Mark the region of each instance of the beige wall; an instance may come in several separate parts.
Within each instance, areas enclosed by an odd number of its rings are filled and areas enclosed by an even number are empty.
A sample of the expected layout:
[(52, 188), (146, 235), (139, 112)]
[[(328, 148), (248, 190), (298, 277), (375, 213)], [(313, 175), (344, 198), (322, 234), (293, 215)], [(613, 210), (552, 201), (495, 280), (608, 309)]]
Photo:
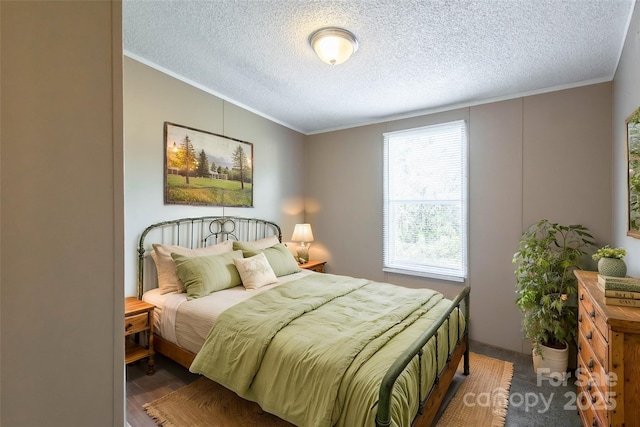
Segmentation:
[(284, 242), (291, 237), (295, 223), (303, 221), (304, 209), (304, 150), (305, 136), (241, 108), (130, 58), (124, 57), (125, 158), (125, 295), (132, 296), (136, 294), (137, 267), (137, 245), (140, 234), (149, 225), (156, 222), (185, 217), (223, 214), (222, 207), (164, 205), (163, 175), (164, 171), (164, 144), (163, 123), (166, 121), (228, 136), (253, 143), (254, 155), (254, 208), (224, 208), (224, 214), (261, 218), (276, 221), (282, 228)]
[(461, 285), (382, 272), (382, 160), (383, 132), (432, 124), (462, 118), (469, 122), (470, 175), (469, 274), (468, 282), (472, 289), (472, 339), (517, 351), (529, 351), (523, 343), (520, 327), (521, 316), (515, 306), (514, 280), (512, 258), (523, 229), (542, 218), (569, 224), (581, 223), (589, 227), (601, 242), (611, 241), (611, 209), (610, 182), (611, 83), (578, 88), (346, 130), (310, 136), (307, 148), (307, 220), (312, 224), (316, 240), (311, 249), (312, 258), (328, 259), (327, 271), (386, 281), (407, 286), (430, 286), (452, 297)]
[(628, 201), (627, 188), (626, 126), (625, 122), (627, 117), (640, 106), (640, 7), (636, 4), (617, 71), (613, 82), (613, 115), (612, 119), (613, 133), (613, 185), (612, 189), (613, 199), (613, 225), (615, 245), (627, 249), (626, 261), (629, 275), (640, 277), (640, 240), (626, 235), (628, 225), (627, 218), (627, 205)]
[(124, 422), (124, 354), (122, 334), (123, 302), (123, 230), (122, 157), (121, 2), (21, 2), (1, 1), (0, 5), (1, 63), (1, 112), (0, 147), (2, 154), (0, 166), (2, 187), (0, 260), (1, 362), (1, 393), (0, 424), (7, 427), (60, 426), (121, 426)]
[(482, 105), (470, 109), (470, 176), (469, 189), (470, 195), (469, 278), (468, 282), (471, 286), (471, 334), (474, 339), (501, 347), (519, 351), (522, 345), (520, 326), (521, 316), (514, 303), (515, 297), (514, 289), (515, 283), (511, 261), (523, 229), (523, 135), (523, 102), (521, 98), (502, 102)]
[(612, 234), (611, 222), (611, 83), (605, 83), (571, 90), (560, 91), (524, 98), (524, 116), (523, 133), (524, 141), (523, 196), (523, 217), (525, 226), (545, 217), (553, 221), (567, 224), (580, 223), (588, 226), (592, 232), (603, 244), (610, 243)]

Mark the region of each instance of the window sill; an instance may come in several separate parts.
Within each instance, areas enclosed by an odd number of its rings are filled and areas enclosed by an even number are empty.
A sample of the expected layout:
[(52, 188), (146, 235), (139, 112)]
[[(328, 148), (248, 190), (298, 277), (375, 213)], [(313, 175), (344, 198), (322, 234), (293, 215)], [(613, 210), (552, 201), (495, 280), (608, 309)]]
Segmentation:
[(445, 274), (441, 274), (429, 272), (410, 270), (394, 268), (383, 268), (383, 271), (389, 273), (416, 276), (435, 279), (448, 281), (461, 283), (465, 282), (466, 278), (458, 276)]

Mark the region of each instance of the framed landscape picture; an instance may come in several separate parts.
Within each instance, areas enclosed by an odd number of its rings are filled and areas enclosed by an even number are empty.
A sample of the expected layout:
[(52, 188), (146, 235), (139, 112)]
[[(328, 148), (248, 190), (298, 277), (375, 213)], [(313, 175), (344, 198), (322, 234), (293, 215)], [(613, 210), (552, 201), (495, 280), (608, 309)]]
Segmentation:
[(232, 138), (168, 122), (164, 122), (164, 133), (165, 171), (164, 176), (165, 204), (179, 204), (213, 206), (253, 207), (253, 144)]

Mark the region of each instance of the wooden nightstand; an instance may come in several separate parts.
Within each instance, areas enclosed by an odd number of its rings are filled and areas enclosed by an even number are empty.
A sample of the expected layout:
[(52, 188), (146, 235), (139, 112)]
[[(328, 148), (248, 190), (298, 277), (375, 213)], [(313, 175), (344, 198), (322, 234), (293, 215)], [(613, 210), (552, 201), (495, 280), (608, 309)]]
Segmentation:
[(300, 268), (315, 271), (320, 273), (324, 273), (324, 267), (326, 263), (326, 261), (311, 260), (308, 262), (303, 264), (299, 264)]
[[(147, 374), (151, 375), (155, 372), (154, 367), (153, 334), (153, 317), (154, 305), (145, 302), (133, 297), (125, 298), (125, 316), (124, 320), (125, 340), (125, 364), (127, 364), (146, 358), (148, 363), (148, 370)], [(139, 334), (146, 334), (146, 347), (141, 344), (145, 342)]]

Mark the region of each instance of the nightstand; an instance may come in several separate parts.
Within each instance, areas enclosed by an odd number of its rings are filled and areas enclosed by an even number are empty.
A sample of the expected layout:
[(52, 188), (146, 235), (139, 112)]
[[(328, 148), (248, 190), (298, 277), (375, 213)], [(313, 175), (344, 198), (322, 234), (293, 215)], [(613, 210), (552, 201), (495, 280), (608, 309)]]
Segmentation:
[(299, 264), (299, 268), (315, 271), (320, 273), (324, 273), (324, 266), (326, 263), (326, 261), (311, 260), (308, 262), (303, 264)]
[[(129, 297), (125, 299), (125, 316), (124, 320), (125, 348), (125, 364), (129, 364), (142, 359), (147, 359), (148, 365), (148, 370), (147, 374), (151, 375), (155, 372), (154, 367), (153, 334), (153, 317), (154, 305), (145, 302), (133, 297)], [(140, 335), (146, 335), (144, 338)], [(145, 340), (147, 345), (144, 346)]]

